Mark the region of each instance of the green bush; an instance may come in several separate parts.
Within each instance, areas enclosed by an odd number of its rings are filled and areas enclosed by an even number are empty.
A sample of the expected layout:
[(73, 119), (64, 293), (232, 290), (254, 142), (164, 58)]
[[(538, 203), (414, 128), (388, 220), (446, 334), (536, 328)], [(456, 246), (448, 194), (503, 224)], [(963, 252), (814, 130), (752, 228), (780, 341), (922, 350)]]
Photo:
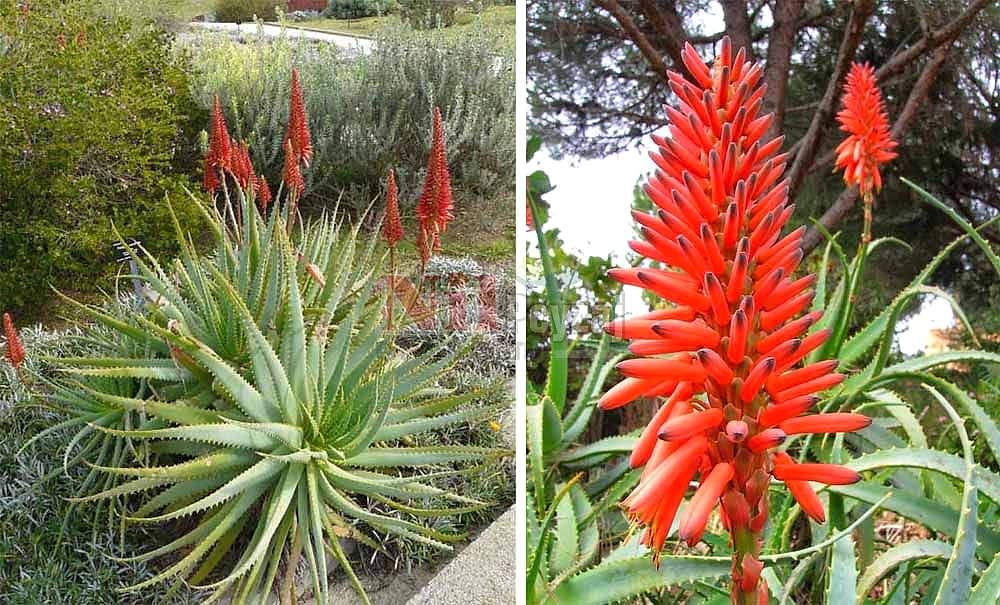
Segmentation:
[(393, 0), (331, 0), (327, 8), (324, 13), (326, 16), (338, 19), (354, 19), (377, 16), (386, 14), (392, 11), (395, 7)]
[(382, 31), (368, 54), (350, 58), (335, 46), (294, 42), (284, 39), (239, 44), (220, 34), (204, 33), (188, 42), (194, 56), (196, 96), (206, 109), (218, 93), (235, 134), (250, 141), (255, 166), (275, 184), (280, 178), (283, 156), (281, 149), (287, 118), (290, 69), (296, 65), (302, 80), (316, 157), (306, 172), (308, 205), (332, 205), (338, 201), (362, 209), (379, 193), (389, 166), (397, 168), (402, 204), (415, 204), (430, 146), (432, 108), (439, 105), (443, 113), (452, 181), (457, 188), (488, 193), (513, 189), (515, 146), (513, 52), (486, 28), (472, 28), (460, 37), (429, 36), (397, 24)]
[(461, 0), (400, 0), (400, 15), (413, 27), (419, 29), (426, 29), (438, 27), (447, 27), (455, 24), (458, 12), (465, 2)]
[[(193, 102), (183, 61), (171, 54), (169, 37), (151, 28), (133, 29), (128, 20), (101, 18), (87, 0), (38, 0), (24, 16), (13, 1), (0, 3), (0, 165), (0, 252), (0, 309), (21, 309), (21, 316), (38, 316), (49, 296), (49, 285), (85, 294), (99, 286), (110, 290), (114, 283), (107, 279), (114, 271), (112, 223), (126, 236), (141, 235), (150, 249), (165, 253), (175, 250), (171, 239), (158, 237), (170, 224), (163, 197), (181, 197), (195, 166), (195, 126), (204, 123), (205, 113)], [(182, 208), (181, 222), (193, 227), (195, 212)]]
[(286, 4), (278, 0), (216, 0), (214, 11), (216, 20), (222, 22), (234, 22), (239, 23), (251, 21), (257, 18), (264, 20), (274, 20), (276, 16), (276, 9)]

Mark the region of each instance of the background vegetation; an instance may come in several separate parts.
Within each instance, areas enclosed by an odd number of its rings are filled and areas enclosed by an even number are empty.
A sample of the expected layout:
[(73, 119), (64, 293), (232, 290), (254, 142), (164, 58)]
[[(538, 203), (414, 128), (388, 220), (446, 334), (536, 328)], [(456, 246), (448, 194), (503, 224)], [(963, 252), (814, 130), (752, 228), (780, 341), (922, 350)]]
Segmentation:
[[(29, 14), (21, 15), (15, 2), (0, 2), (0, 111), (5, 126), (0, 130), (0, 247), (5, 261), (0, 265), (0, 309), (18, 309), (35, 318), (45, 306), (50, 285), (73, 290), (112, 286), (108, 278), (114, 269), (111, 224), (128, 236), (142, 236), (150, 250), (167, 253), (175, 249), (172, 241), (157, 236), (170, 225), (163, 201), (165, 196), (181, 196), (191, 181), (198, 150), (194, 142), (206, 115), (192, 97), (183, 59), (170, 51), (170, 37), (155, 29), (133, 29), (129, 20), (94, 16), (94, 5), (86, 0), (32, 2)], [(190, 228), (196, 224), (194, 213), (181, 208), (180, 220)]]

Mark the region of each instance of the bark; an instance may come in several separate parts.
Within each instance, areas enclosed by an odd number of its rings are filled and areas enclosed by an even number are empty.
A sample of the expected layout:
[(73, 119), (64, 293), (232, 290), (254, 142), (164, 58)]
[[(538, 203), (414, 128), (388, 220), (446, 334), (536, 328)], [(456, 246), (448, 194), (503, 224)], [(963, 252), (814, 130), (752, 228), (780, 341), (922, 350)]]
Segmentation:
[(642, 12), (652, 25), (657, 34), (659, 43), (666, 51), (677, 67), (684, 68), (681, 59), (681, 53), (684, 43), (687, 39), (680, 18), (673, 1), (656, 3), (652, 0), (640, 0), (640, 7)]
[(797, 194), (817, 152), (824, 133), (833, 115), (836, 103), (839, 98), (844, 79), (855, 57), (866, 23), (873, 11), (874, 5), (873, 0), (864, 0), (856, 3), (848, 22), (840, 47), (832, 76), (806, 133), (797, 144), (793, 162), (788, 174), (789, 188), (789, 198), (794, 199)]
[[(892, 139), (900, 143), (904, 134), (916, 116), (947, 59), (950, 49), (950, 45), (938, 47), (930, 60), (924, 67), (891, 129)], [(829, 230), (839, 223), (853, 206), (858, 197), (858, 190), (855, 186), (844, 190), (830, 208), (826, 210), (818, 222)], [(804, 237), (802, 244), (804, 253), (808, 254), (821, 241), (822, 235), (817, 229), (811, 228)]]
[(796, 36), (799, 29), (798, 24), (805, 0), (778, 0), (774, 10), (774, 19), (768, 45), (764, 81), (767, 87), (762, 103), (763, 113), (774, 112), (774, 117), (766, 139), (771, 139), (782, 131), (785, 109), (786, 94), (790, 68), (790, 62)]
[(956, 19), (937, 29), (930, 32), (911, 46), (893, 56), (875, 71), (877, 78), (881, 80), (901, 72), (910, 64), (923, 55), (944, 45), (950, 45), (971, 23), (977, 14), (994, 0), (974, 0)]
[(726, 33), (730, 38), (734, 49), (746, 48), (749, 57), (753, 56), (751, 44), (751, 25), (748, 10), (748, 3), (743, 0), (723, 0), (722, 4)]

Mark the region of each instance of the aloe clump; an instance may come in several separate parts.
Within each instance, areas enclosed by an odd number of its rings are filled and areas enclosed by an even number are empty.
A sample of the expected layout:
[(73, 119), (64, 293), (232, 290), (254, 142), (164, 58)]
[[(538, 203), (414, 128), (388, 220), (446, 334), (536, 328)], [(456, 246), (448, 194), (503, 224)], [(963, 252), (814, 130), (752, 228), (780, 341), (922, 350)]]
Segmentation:
[[(115, 357), (92, 356), (61, 360), (66, 377), (57, 387), (60, 401), (90, 433), (115, 439), (115, 448), (143, 452), (142, 456), (101, 457), (91, 463), (106, 479), (102, 490), (80, 498), (80, 502), (110, 502), (131, 523), (179, 522), (177, 538), (128, 560), (145, 561), (163, 557), (170, 563), (155, 577), (126, 589), (135, 592), (165, 580), (213, 590), (206, 603), (229, 595), (234, 603), (265, 602), (278, 583), (283, 591), (294, 590), (294, 569), (305, 558), (314, 596), (328, 602), (328, 553), (340, 564), (365, 602), (367, 597), (339, 541), (351, 537), (379, 549), (378, 540), (363, 527), (444, 549), (463, 536), (435, 531), (419, 518), (453, 515), (483, 508), (487, 503), (434, 486), (434, 479), (463, 472), (466, 466), (506, 454), (500, 450), (459, 445), (420, 447), (411, 436), (489, 415), (495, 409), (478, 403), (483, 392), (457, 393), (439, 386), (441, 377), (462, 353), (449, 343), (417, 356), (397, 348), (385, 314), (384, 294), (376, 294), (380, 262), (373, 243), (360, 243), (357, 228), (346, 233), (326, 218), (288, 235), (288, 210), (275, 205), (266, 220), (238, 190), (227, 220), (209, 206), (200, 207), (215, 227), (216, 250), (209, 259), (199, 256), (181, 232), (183, 255), (167, 268), (148, 255), (138, 260), (140, 277), (148, 284), (148, 302), (131, 308), (125, 320), (94, 306), (79, 305), (102, 329), (137, 344), (131, 356)], [(132, 422), (94, 422), (88, 415), (90, 408), (117, 410)], [(106, 388), (107, 379), (133, 380), (143, 387), (127, 392)]]

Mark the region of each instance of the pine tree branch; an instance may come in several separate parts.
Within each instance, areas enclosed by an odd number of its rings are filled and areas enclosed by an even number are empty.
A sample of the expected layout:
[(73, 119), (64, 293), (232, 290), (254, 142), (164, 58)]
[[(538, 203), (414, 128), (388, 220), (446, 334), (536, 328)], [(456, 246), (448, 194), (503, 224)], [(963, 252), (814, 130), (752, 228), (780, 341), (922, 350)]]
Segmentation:
[(785, 112), (786, 95), (789, 76), (791, 57), (796, 36), (799, 30), (799, 17), (803, 10), (804, 0), (779, 0), (774, 8), (773, 21), (769, 38), (764, 76), (764, 81), (767, 87), (762, 103), (763, 113), (773, 112), (774, 118), (770, 126), (767, 139), (772, 138), (782, 131)]
[(640, 9), (652, 25), (658, 36), (659, 41), (676, 66), (684, 70), (681, 51), (687, 38), (674, 2), (658, 3), (653, 0), (640, 0)]
[(753, 56), (751, 44), (751, 24), (748, 9), (748, 3), (743, 0), (721, 0), (726, 32), (730, 38), (734, 49), (747, 48), (748, 58)]
[[(664, 83), (668, 83), (667, 72), (669, 68), (657, 49), (653, 45), (645, 34), (638, 26), (630, 14), (615, 0), (593, 0), (594, 4), (603, 9), (611, 15), (629, 38), (637, 47), (657, 77)], [(677, 68), (683, 69), (679, 48), (682, 43), (677, 43), (678, 50), (676, 56), (670, 56)]]

